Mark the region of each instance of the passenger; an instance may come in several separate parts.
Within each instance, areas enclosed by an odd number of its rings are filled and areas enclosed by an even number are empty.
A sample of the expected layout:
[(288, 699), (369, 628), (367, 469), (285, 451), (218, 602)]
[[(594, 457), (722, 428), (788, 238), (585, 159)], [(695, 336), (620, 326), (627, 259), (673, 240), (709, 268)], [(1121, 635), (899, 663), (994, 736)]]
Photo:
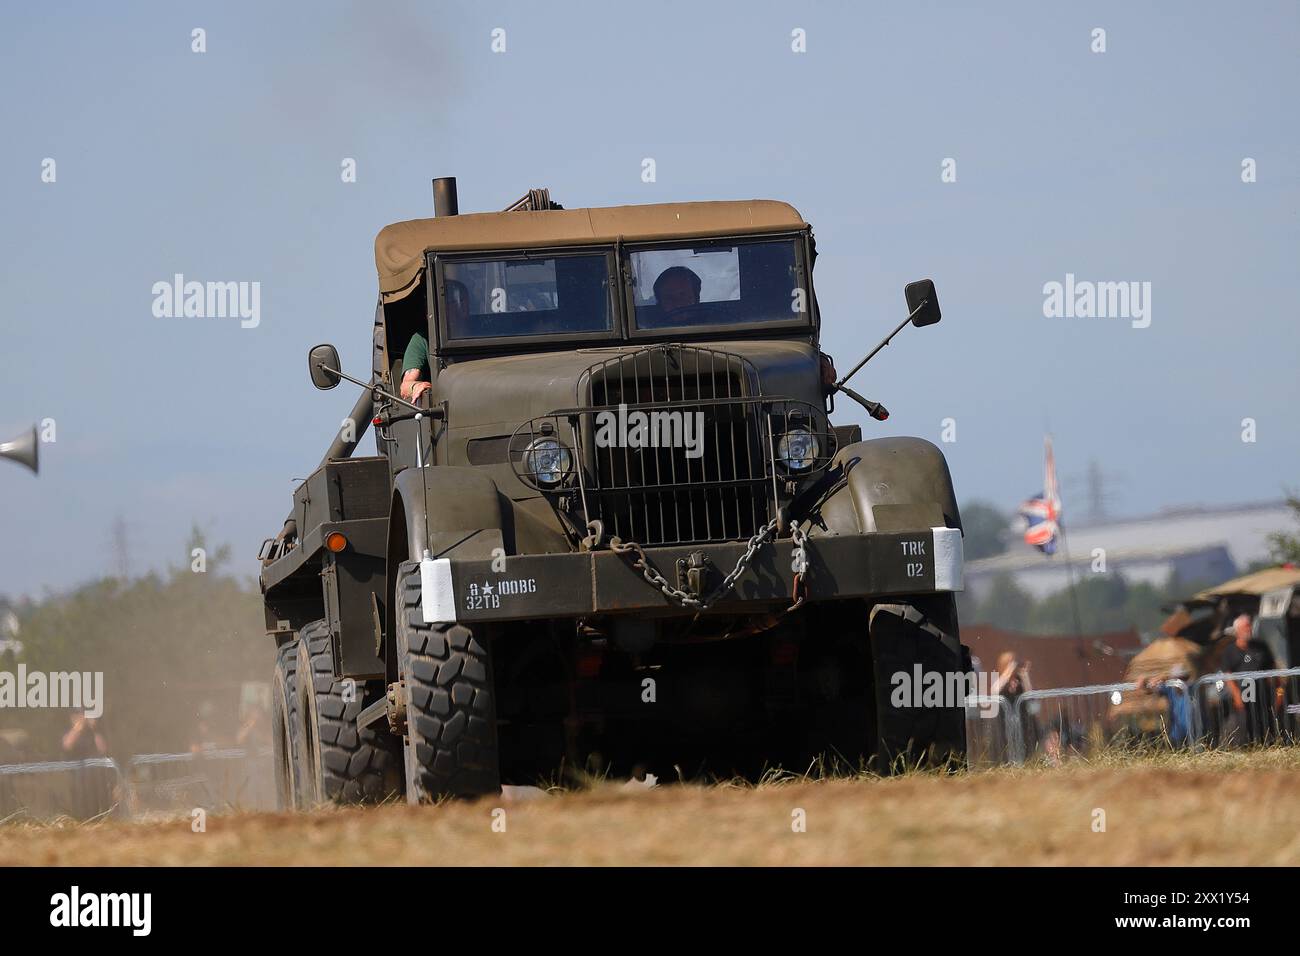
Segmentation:
[[(399, 394), (405, 401), (416, 403), (420, 395), (431, 388), (431, 377), (428, 340), (425, 335), (418, 331), (411, 337), (404, 354)], [(453, 337), (462, 336), (468, 332), (467, 322), (469, 317), (469, 296), (467, 286), (456, 280), (448, 280), (444, 283), (448, 309), (447, 322), (450, 333)]]

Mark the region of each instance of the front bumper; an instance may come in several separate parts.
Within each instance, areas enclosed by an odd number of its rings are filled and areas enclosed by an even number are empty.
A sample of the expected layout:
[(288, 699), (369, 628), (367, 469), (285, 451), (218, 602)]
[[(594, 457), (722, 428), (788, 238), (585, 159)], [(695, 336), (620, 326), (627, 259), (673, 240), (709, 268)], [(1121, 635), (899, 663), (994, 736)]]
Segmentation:
[[(692, 612), (677, 605), (633, 568), (628, 558), (606, 551), (512, 556), (502, 563), (491, 560), (424, 559), (421, 563), (423, 617), (427, 623), (506, 621), (623, 613)], [(806, 547), (808, 566), (800, 584), (806, 601), (961, 591), (963, 562), (962, 539), (959, 529), (934, 528), (924, 531), (834, 535), (811, 538)], [(794, 585), (790, 539), (782, 539), (761, 548), (729, 594), (709, 610), (721, 613), (741, 613), (754, 604), (790, 601)], [(745, 549), (745, 543), (646, 548), (646, 555), (664, 577), (675, 583), (677, 562), (695, 552), (703, 553), (711, 568), (708, 592), (730, 572)]]

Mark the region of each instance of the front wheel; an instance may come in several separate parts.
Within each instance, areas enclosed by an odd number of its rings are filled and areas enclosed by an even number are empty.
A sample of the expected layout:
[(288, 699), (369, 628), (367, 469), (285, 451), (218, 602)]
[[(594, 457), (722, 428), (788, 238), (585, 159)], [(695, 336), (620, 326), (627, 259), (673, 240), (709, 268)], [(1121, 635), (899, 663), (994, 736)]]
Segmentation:
[(489, 647), (467, 627), (457, 624), (427, 624), (423, 621), (419, 564), (407, 561), (398, 569), (396, 646), (406, 709), (405, 769), (407, 801), (412, 804), (431, 802), (446, 796), (476, 796), (500, 791), (500, 774), (493, 677)]
[(883, 773), (923, 767), (957, 768), (966, 766), (965, 694), (970, 690), (971, 659), (968, 649), (960, 643), (955, 604), (950, 594), (902, 599), (908, 603), (883, 603), (873, 606), (869, 619), (875, 687), (877, 742), (876, 755)]

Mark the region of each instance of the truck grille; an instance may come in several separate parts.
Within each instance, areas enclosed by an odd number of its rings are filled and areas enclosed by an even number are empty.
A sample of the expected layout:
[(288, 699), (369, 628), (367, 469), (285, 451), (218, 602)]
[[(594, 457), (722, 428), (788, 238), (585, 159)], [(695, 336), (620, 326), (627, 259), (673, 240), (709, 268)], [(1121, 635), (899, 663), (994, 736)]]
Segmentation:
[(587, 489), (608, 534), (650, 545), (748, 539), (768, 520), (770, 507), (768, 439), (757, 402), (758, 378), (751, 363), (739, 356), (705, 348), (665, 345), (624, 353), (591, 366), (579, 381), (579, 401), (586, 400), (591, 408), (615, 412), (621, 440), (638, 430), (651, 447), (628, 447), (638, 441), (603, 442), (593, 416), (593, 434), (582, 441), (590, 451), (592, 486)]
[[(657, 345), (616, 355), (587, 368), (578, 380), (577, 405), (523, 422), (509, 440), (509, 458), (517, 476), (532, 488), (560, 496), (567, 523), (577, 537), (588, 519), (600, 519), (606, 541), (611, 535), (649, 546), (744, 540), (756, 534), (769, 520), (786, 480), (803, 481), (826, 468), (836, 452), (836, 441), (823, 410), (800, 400), (763, 396), (755, 367), (741, 356), (705, 348), (674, 345)], [(795, 431), (807, 431), (816, 440), (797, 474), (789, 473), (774, 460), (782, 436)]]

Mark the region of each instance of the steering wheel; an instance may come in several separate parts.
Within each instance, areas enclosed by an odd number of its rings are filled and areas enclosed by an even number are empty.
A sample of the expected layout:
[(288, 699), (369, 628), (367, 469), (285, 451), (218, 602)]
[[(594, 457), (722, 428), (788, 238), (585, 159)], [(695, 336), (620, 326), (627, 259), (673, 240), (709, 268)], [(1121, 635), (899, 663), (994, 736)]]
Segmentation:
[(698, 303), (679, 308), (670, 313), (663, 313), (662, 318), (662, 324), (666, 326), (685, 324), (707, 324), (711, 319), (710, 312)]

